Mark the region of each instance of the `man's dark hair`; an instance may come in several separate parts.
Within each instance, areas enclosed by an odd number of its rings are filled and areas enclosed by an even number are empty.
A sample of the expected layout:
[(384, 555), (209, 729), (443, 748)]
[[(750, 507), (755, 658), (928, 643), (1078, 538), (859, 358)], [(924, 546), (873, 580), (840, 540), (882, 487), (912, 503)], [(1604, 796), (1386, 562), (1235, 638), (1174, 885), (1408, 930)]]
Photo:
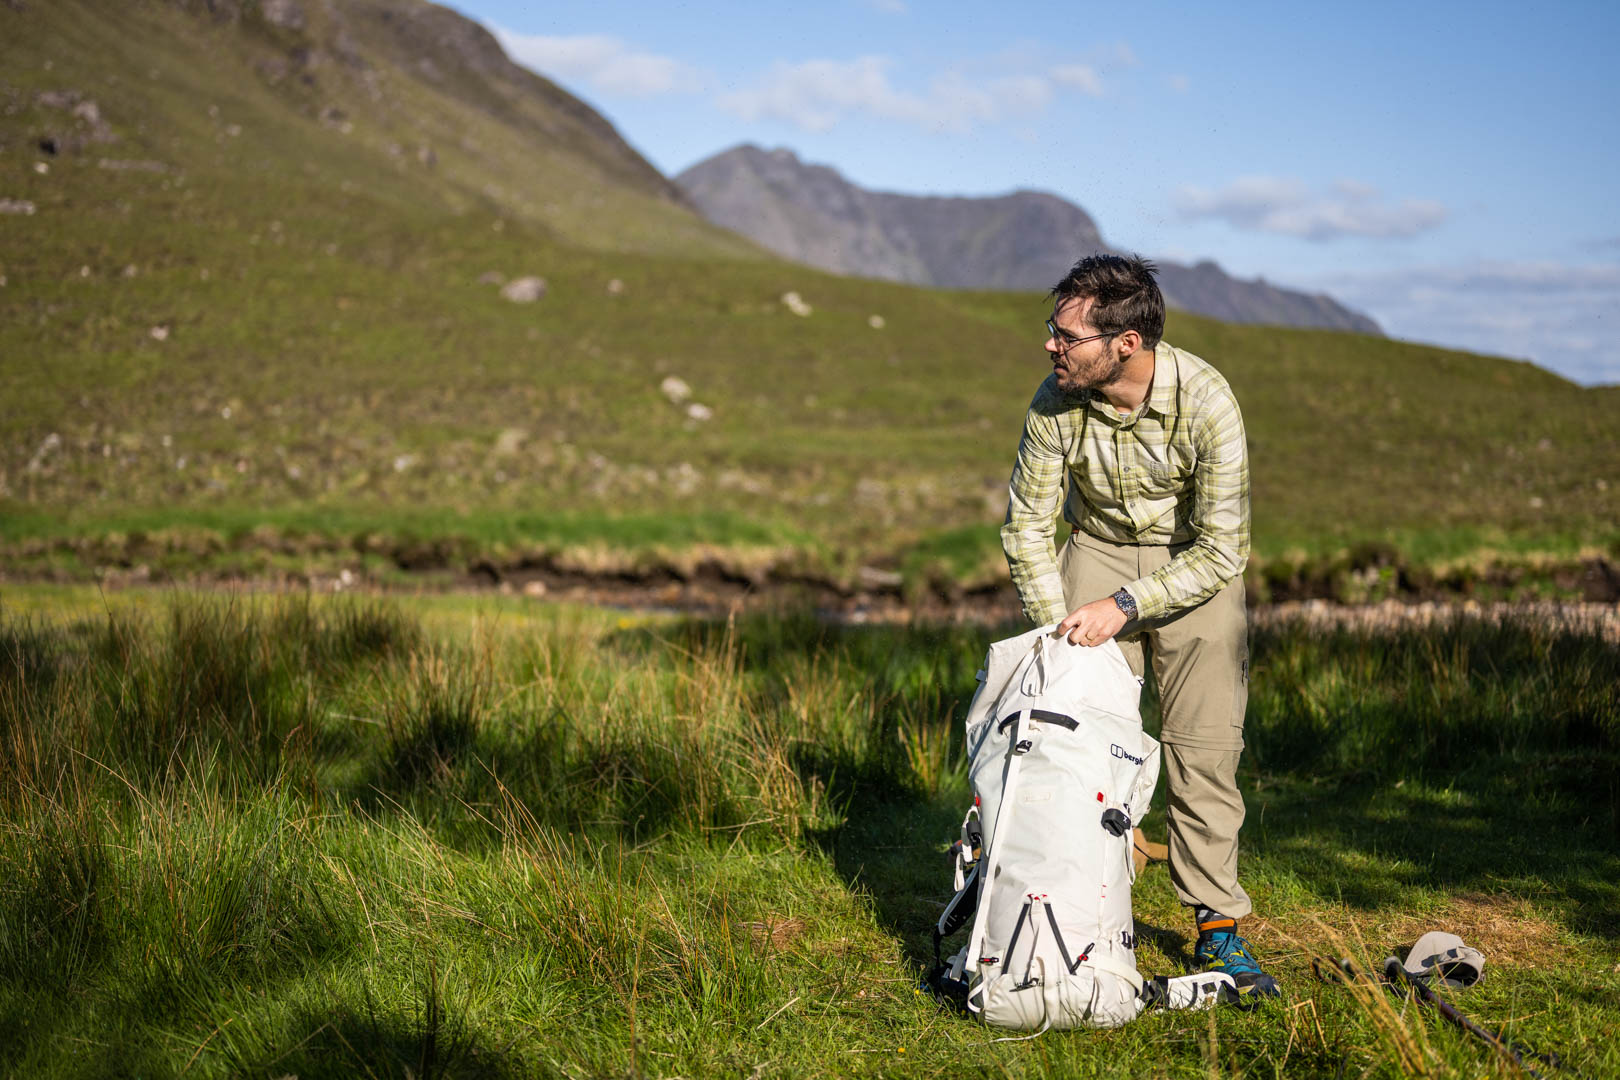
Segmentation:
[(1162, 338), (1165, 319), (1164, 299), (1155, 279), (1158, 267), (1139, 256), (1124, 257), (1110, 254), (1097, 254), (1081, 258), (1049, 293), (1057, 307), (1072, 299), (1093, 298), (1087, 321), (1099, 333), (1118, 333), (1134, 329), (1142, 336), (1144, 348), (1154, 348)]

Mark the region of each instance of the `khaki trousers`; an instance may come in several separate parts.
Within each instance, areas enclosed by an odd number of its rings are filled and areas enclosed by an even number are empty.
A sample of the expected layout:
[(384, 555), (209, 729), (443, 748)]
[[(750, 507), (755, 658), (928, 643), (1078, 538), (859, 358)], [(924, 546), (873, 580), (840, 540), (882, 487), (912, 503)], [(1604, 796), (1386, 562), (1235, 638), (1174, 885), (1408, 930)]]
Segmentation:
[[(1171, 880), (1183, 904), (1203, 905), (1236, 919), (1250, 914), (1253, 905), (1237, 880), (1238, 835), (1246, 814), (1236, 779), (1247, 700), (1248, 645), (1244, 586), (1240, 577), (1204, 603), (1165, 618), (1128, 622), (1116, 639), (1136, 675), (1145, 676), (1145, 660), (1151, 663), (1161, 700), (1163, 757), (1168, 790), (1168, 842)], [(1122, 586), (1165, 566), (1185, 545), (1130, 545), (1101, 540), (1077, 529), (1058, 560), (1068, 609), (1111, 595)]]

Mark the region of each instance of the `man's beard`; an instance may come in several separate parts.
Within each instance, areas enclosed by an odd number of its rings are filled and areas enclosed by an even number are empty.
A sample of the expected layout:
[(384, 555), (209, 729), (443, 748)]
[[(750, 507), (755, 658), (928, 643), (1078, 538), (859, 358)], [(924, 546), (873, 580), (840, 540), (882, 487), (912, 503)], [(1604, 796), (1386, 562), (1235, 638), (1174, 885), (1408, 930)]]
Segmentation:
[(1058, 375), (1057, 384), (1059, 389), (1069, 393), (1077, 393), (1103, 390), (1119, 381), (1123, 374), (1124, 362), (1104, 359), (1096, 365), (1100, 372), (1095, 369), (1082, 373), (1071, 373), (1066, 369), (1059, 371), (1055, 370)]

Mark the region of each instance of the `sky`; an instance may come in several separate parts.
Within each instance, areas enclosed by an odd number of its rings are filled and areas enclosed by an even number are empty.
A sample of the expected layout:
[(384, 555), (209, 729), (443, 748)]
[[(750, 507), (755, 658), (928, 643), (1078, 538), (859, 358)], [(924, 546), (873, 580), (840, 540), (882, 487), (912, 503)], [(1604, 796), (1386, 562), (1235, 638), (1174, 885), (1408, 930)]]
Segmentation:
[(1584, 385), (1620, 382), (1620, 79), (1620, 3), (1269, 4), (924, 3), (919, 0), (824, 0), (820, 4), (629, 2), (559, 5), (503, 0), (455, 0), (453, 6), (491, 29), (511, 56), (591, 103), (666, 176), (740, 143), (787, 148), (868, 188), (919, 194), (992, 195), (1023, 188), (1051, 191), (1087, 209), (1111, 245), (1178, 260), (1213, 259), (1233, 274), (1331, 295), (1374, 316), (1391, 336), (1531, 360)]

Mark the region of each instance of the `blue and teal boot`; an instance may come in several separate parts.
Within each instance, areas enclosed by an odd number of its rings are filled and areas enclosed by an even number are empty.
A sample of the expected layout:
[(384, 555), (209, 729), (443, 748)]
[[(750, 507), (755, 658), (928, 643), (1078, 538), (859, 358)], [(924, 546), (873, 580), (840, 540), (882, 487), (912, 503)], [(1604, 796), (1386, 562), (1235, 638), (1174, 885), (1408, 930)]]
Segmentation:
[(1248, 942), (1236, 933), (1236, 920), (1214, 912), (1201, 913), (1198, 922), (1198, 936), (1193, 955), (1193, 968), (1197, 971), (1217, 971), (1230, 975), (1243, 996), (1267, 997), (1280, 996), (1280, 989), (1275, 979), (1263, 971), (1253, 956)]

